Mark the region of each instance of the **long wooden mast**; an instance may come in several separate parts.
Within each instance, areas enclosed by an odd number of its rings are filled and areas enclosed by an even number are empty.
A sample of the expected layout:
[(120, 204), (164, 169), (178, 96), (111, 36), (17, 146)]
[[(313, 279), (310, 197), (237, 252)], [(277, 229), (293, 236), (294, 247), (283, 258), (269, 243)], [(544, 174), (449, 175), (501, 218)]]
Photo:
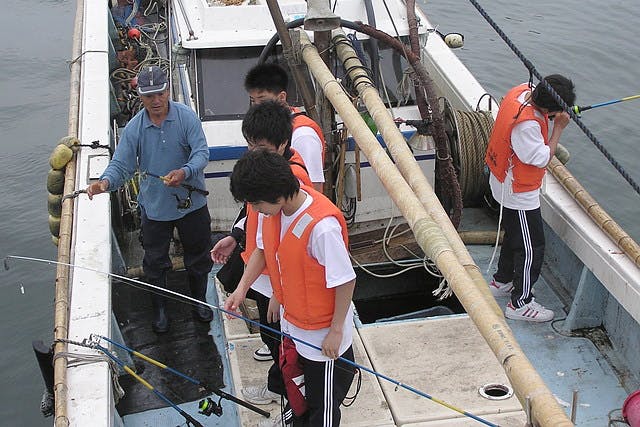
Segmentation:
[[(440, 224), (433, 219), (408, 183), (382, 148), (340, 85), (326, 66), (304, 32), (300, 31), (300, 37), (303, 57), (316, 81), (350, 130), (357, 144), (364, 153), (392, 199), (399, 208), (413, 232), (419, 245), (427, 256), (434, 261), (503, 367), (521, 401), (529, 396), (535, 420), (542, 426), (565, 427), (573, 425), (520, 348), (501, 314), (496, 313), (495, 301), (491, 304), (488, 298), (461, 263), (449, 242), (458, 238), (442, 230)], [(397, 130), (384, 105), (380, 107), (374, 99), (373, 92), (367, 88), (367, 93), (362, 96), (365, 104), (370, 102), (374, 108), (369, 110), (397, 162), (409, 163), (414, 156), (398, 147), (406, 144), (403, 138), (400, 144), (392, 138), (388, 139), (386, 134), (392, 135), (391, 128)], [(423, 188), (425, 183), (419, 183)]]

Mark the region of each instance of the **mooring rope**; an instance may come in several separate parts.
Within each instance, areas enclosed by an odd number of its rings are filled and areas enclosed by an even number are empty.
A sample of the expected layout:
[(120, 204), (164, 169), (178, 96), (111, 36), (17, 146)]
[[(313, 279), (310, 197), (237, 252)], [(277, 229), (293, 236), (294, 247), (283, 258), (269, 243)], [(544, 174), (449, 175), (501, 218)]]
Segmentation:
[[(314, 349), (322, 351), (320, 347), (272, 328), (259, 322), (232, 311), (201, 301), (183, 294), (151, 284), (135, 279), (89, 267), (88, 267), (46, 259), (31, 257), (12, 255), (5, 256), (4, 265), (5, 270), (9, 269), (8, 259), (13, 259), (57, 265), (62, 265), (83, 270), (90, 271), (119, 279), (132, 286), (138, 285), (169, 296), (176, 297), (192, 305), (205, 305), (211, 308), (249, 323), (262, 328), (272, 333), (289, 338), (294, 341)], [(471, 418), (490, 427), (499, 427), (498, 425), (450, 404), (415, 388), (360, 364), (342, 357), (338, 357), (337, 359), (356, 368), (367, 372), (381, 379), (383, 379), (395, 385), (396, 389), (399, 387), (439, 404), (467, 417)], [(75, 341), (72, 343), (76, 344), (79, 342)]]
[(500, 36), (509, 47), (524, 64), (531, 74), (535, 76), (558, 104), (568, 113), (573, 120), (583, 132), (594, 144), (605, 157), (638, 194), (640, 194), (640, 187), (599, 141), (573, 111), (572, 106), (568, 106), (564, 101), (544, 79), (531, 62), (522, 53), (495, 22), (479, 4), (476, 0), (469, 0), (471, 3)]

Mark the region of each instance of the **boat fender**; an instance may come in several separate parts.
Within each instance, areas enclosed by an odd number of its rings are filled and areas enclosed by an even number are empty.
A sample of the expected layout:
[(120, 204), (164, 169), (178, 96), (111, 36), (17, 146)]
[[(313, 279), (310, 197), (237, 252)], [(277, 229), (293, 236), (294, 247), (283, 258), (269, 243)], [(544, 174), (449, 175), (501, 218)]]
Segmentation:
[(72, 149), (75, 153), (80, 147), (80, 140), (77, 138), (73, 136), (64, 136), (66, 137), (62, 137), (59, 141), (58, 144), (63, 144), (68, 147)]
[(59, 237), (60, 225), (61, 218), (50, 215), (49, 214), (48, 222), (49, 228), (52, 235), (56, 237)]
[(73, 152), (70, 148), (63, 144), (58, 144), (54, 149), (49, 159), (50, 166), (55, 170), (59, 170), (63, 169), (73, 156)]
[(61, 202), (63, 197), (62, 194), (48, 194), (47, 198), (48, 212), (51, 216), (59, 218), (61, 217), (62, 206)]
[(446, 44), (449, 48), (454, 49), (463, 47), (464, 43), (464, 35), (463, 35), (459, 33), (449, 33), (443, 36), (443, 38)]
[(65, 175), (64, 171), (60, 170), (50, 169), (47, 176), (47, 190), (50, 194), (55, 195), (62, 195), (64, 188), (64, 181)]

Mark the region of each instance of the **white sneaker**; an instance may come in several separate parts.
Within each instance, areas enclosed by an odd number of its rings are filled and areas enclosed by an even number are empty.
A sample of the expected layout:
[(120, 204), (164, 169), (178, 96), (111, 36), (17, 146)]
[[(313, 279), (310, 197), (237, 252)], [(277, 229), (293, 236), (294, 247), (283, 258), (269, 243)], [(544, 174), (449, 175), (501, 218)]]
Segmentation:
[(291, 425), (292, 421), (292, 412), (289, 408), (285, 414), (285, 420), (283, 423), (283, 417), (282, 412), (278, 412), (275, 416), (270, 417), (272, 418), (263, 419), (258, 423), (258, 427), (285, 427)]
[(254, 359), (258, 361), (268, 361), (272, 360), (272, 356), (268, 347), (265, 343), (264, 345), (254, 351), (253, 356)]
[(521, 320), (533, 322), (544, 322), (551, 321), (554, 317), (554, 311), (547, 309), (532, 299), (529, 303), (520, 308), (515, 308), (510, 301), (508, 304), (505, 311), (505, 317), (515, 320)]
[(513, 282), (503, 283), (493, 280), (489, 283), (489, 287), (494, 297), (510, 296), (513, 289)]
[(281, 396), (269, 390), (268, 389), (266, 384), (262, 386), (250, 386), (243, 389), (241, 391), (246, 401), (255, 405), (267, 405), (273, 402), (280, 402)]

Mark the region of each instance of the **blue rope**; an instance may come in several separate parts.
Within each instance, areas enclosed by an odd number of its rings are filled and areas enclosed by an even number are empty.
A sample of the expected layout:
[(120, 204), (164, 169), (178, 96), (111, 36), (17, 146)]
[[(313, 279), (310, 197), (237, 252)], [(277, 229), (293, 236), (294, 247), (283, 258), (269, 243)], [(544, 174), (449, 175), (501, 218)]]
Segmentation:
[(542, 75), (538, 72), (534, 66), (522, 53), (496, 23), (478, 3), (476, 0), (469, 0), (471, 3), (500, 36), (509, 47), (524, 64), (531, 74), (535, 76), (558, 104), (568, 113), (573, 120), (583, 132), (594, 144), (605, 157), (638, 194), (640, 194), (640, 187), (625, 170), (582, 122), (574, 112), (545, 80)]

